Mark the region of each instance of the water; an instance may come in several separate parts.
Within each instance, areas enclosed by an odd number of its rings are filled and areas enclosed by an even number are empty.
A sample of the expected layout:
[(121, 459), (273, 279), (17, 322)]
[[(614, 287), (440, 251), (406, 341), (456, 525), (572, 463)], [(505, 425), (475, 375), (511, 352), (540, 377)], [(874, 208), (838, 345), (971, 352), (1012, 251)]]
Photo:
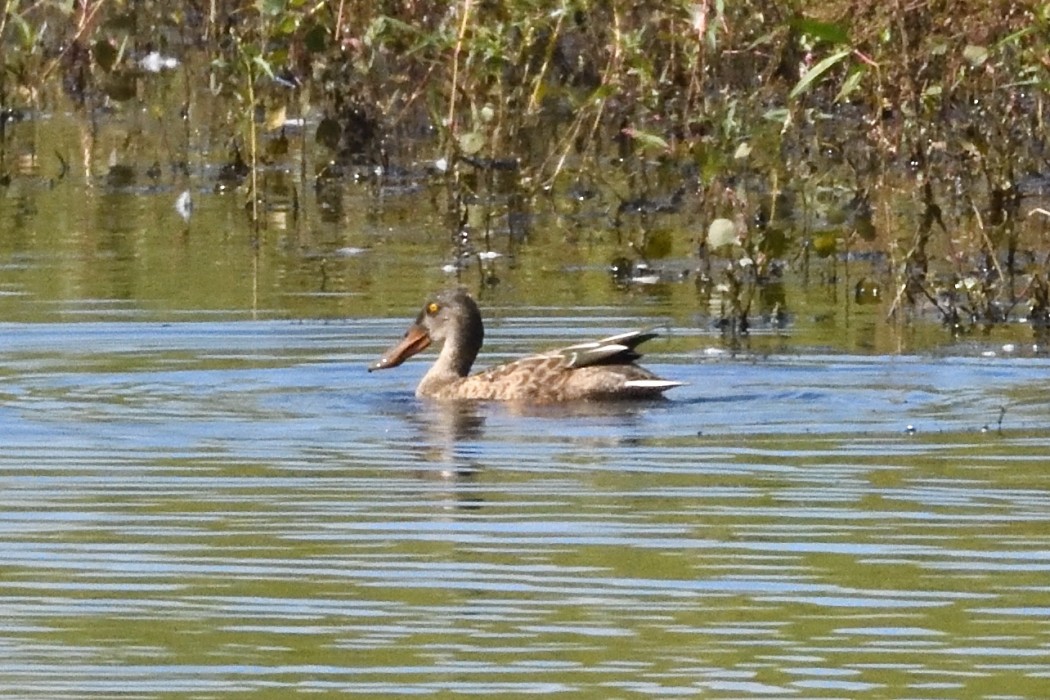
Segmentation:
[[(570, 695), (584, 697), (1041, 697), (1050, 683), (1050, 440), (1044, 411), (1050, 392), (1050, 360), (817, 355), (726, 356), (709, 335), (683, 333), (650, 343), (647, 366), (688, 384), (660, 403), (525, 410), (499, 405), (451, 407), (420, 402), (411, 394), (426, 359), (372, 375), (364, 369), (405, 326), (401, 319), (149, 322), (126, 317), (105, 321), (0, 324), (0, 693), (5, 697), (287, 697), (293, 693), (384, 695)], [(508, 313), (490, 334), (490, 358), (615, 331), (623, 322), (590, 308), (584, 320)]]
[[(73, 110), (8, 126), (14, 146), (39, 155), (13, 170), (0, 198), (0, 692), (3, 698), (284, 698), (297, 694), (637, 697), (1045, 697), (1050, 683), (1050, 423), (1050, 363), (1029, 326), (1012, 322), (956, 343), (932, 313), (891, 314), (897, 289), (878, 261), (790, 258), (783, 277), (756, 293), (751, 334), (737, 347), (712, 326), (726, 300), (697, 284), (698, 207), (609, 222), (619, 200), (589, 200), (581, 212), (553, 195), (532, 200), (527, 234), (501, 229), (471, 242), (497, 255), (465, 264), (448, 230), (444, 184), (426, 181), (414, 192), (377, 191), (366, 182), (332, 183), (324, 199), (287, 163), (267, 167), (264, 190), (298, 193), (295, 207), (270, 203), (261, 232), (246, 223), (243, 191), (216, 192), (215, 172), (230, 150), (222, 130), (184, 130), (191, 167), (144, 178), (158, 150), (139, 148), (138, 186), (120, 186), (106, 179), (112, 144), (155, 135), (144, 112), (100, 120), (95, 146)], [(647, 345), (646, 365), (687, 384), (662, 403), (544, 408), (433, 405), (413, 397), (427, 358), (372, 375), (364, 370), (403, 330), (426, 294), (459, 279), (476, 292), (488, 322), (484, 363), (637, 327), (666, 326), (668, 335)], [(680, 273), (654, 283), (613, 284), (607, 267), (654, 231), (670, 248), (659, 262)], [(855, 283), (866, 276), (884, 283), (876, 304), (853, 304)], [(195, 201), (188, 221), (173, 206), (184, 191)], [(913, 231), (916, 222), (905, 217), (884, 234)], [(308, 174), (328, 154), (307, 154)]]

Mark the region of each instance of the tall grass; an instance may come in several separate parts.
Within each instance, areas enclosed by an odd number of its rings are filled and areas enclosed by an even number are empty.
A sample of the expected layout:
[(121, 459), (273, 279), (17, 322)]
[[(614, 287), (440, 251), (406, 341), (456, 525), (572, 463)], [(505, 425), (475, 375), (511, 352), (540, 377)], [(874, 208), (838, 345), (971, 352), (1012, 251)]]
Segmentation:
[[(620, 210), (658, 208), (660, 198), (671, 198), (703, 221), (736, 221), (740, 245), (700, 251), (726, 286), (753, 294), (775, 261), (872, 247), (892, 256), (894, 309), (925, 298), (957, 329), (997, 321), (1032, 290), (1046, 289), (1048, 259), (1018, 282), (1017, 250), (1046, 235), (1045, 217), (1024, 217), (1020, 207), (1025, 177), (1047, 172), (1045, 107), (1049, 76), (1050, 10), (1046, 4), (1006, 0), (946, 2), (699, 0), (639, 3), (574, 0), (511, 1), (235, 0), (184, 3), (167, 0), (10, 0), (0, 18), (0, 109), (7, 120), (70, 100), (91, 120), (105, 104), (142, 99), (143, 57), (155, 51), (197, 65), (204, 56), (208, 79), (186, 88), (228, 95), (239, 118), (229, 122), (230, 154), (246, 154), (247, 197), (254, 222), (266, 195), (258, 180), (261, 131), (278, 138), (284, 118), (305, 118), (304, 146), (328, 153), (324, 166), (311, 173), (302, 161), (299, 178), (325, 180), (359, 172), (384, 173), (425, 160), (441, 163), (452, 238), (467, 251), (485, 247), (495, 224), (509, 221), (535, 198), (589, 182), (616, 194)], [(784, 246), (784, 231), (770, 227), (790, 204), (815, 211), (830, 184), (847, 192), (841, 231), (794, 234)], [(886, 205), (885, 191), (911, 197), (919, 217), (903, 230)], [(750, 296), (734, 304), (746, 317)], [(742, 278), (740, 260), (756, 263)], [(653, 248), (644, 235), (638, 250)]]

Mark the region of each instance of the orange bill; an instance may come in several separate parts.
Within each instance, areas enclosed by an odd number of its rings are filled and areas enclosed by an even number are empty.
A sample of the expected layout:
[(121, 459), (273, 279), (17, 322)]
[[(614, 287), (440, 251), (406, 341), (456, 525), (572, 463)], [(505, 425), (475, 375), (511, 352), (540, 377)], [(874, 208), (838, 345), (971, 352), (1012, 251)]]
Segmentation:
[(415, 324), (410, 327), (401, 341), (390, 349), (376, 362), (369, 367), (369, 371), (396, 367), (412, 356), (427, 348), (431, 342), (431, 338), (425, 329), (420, 324)]

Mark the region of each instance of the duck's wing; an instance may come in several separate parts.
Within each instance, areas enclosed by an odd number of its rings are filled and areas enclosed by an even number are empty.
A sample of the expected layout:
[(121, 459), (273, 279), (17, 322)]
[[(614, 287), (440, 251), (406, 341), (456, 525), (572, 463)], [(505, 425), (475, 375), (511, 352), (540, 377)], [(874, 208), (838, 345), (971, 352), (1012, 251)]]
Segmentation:
[(532, 355), (484, 370), (461, 380), (455, 388), (454, 398), (516, 400), (546, 403), (584, 399), (653, 398), (681, 383), (662, 379), (633, 362), (641, 356), (634, 347), (658, 335), (653, 330), (627, 332), (605, 338)]
[(574, 369), (598, 365), (616, 365), (629, 364), (640, 358), (642, 354), (635, 350), (636, 346), (658, 336), (654, 330), (635, 330), (607, 337), (599, 340), (586, 342), (546, 352), (536, 357), (549, 358), (561, 358), (560, 367), (564, 369)]

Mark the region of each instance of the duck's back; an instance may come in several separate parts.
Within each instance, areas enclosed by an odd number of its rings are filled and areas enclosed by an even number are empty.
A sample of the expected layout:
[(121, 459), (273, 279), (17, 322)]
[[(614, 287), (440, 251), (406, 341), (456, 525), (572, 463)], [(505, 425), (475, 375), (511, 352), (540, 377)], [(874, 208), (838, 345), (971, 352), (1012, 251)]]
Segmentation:
[(471, 375), (427, 393), (434, 398), (450, 398), (548, 403), (571, 401), (660, 398), (663, 392), (681, 384), (663, 379), (633, 362), (640, 356), (633, 348), (656, 335), (651, 332), (633, 331), (608, 338), (530, 356)]

